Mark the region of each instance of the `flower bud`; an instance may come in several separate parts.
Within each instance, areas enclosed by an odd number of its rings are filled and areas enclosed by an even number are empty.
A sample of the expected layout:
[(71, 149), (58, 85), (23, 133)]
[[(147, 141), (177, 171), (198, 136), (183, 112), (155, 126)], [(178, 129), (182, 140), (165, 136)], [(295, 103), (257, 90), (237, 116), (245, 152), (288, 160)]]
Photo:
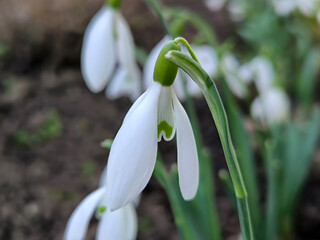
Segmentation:
[(165, 56), (168, 52), (172, 50), (176, 50), (181, 51), (181, 49), (179, 45), (173, 41), (169, 41), (161, 50), (159, 54), (155, 65), (153, 77), (154, 81), (158, 82), (163, 86), (171, 86), (173, 83), (176, 77), (178, 69), (178, 67), (174, 64), (166, 59)]

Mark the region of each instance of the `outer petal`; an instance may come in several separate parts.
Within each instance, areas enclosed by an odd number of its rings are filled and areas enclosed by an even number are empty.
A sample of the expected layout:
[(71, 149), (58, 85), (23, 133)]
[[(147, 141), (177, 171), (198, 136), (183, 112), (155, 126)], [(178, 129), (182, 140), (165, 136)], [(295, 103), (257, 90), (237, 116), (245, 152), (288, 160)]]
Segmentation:
[(237, 60), (234, 55), (230, 54), (223, 56), (222, 63), (222, 69), (224, 73), (226, 81), (230, 89), (237, 97), (242, 98), (247, 94), (247, 90), (245, 85), (244, 83), (238, 74), (239, 64)]
[(178, 159), (178, 164), (179, 182), (180, 188), (182, 195), (185, 200), (191, 200), (195, 195), (197, 191), (199, 179), (199, 174), (198, 157), (195, 139), (189, 119), (184, 109), (176, 97), (174, 95), (173, 100), (175, 117), (177, 145)]
[(117, 70), (114, 76), (106, 90), (106, 96), (110, 99), (115, 99), (119, 97), (128, 95), (132, 101), (135, 101), (141, 93), (140, 84), (140, 79), (135, 79), (131, 78), (130, 74), (126, 68), (120, 66)]
[(262, 123), (266, 123), (270, 125), (284, 121), (289, 118), (290, 110), (290, 101), (288, 97), (285, 92), (280, 89), (275, 88), (271, 88), (271, 89), (265, 92), (254, 100), (251, 106), (251, 114), (254, 118), (259, 119)]
[(137, 233), (137, 218), (135, 209), (132, 204), (129, 204), (124, 207), (115, 211), (111, 212), (111, 211), (106, 212), (100, 221), (98, 226), (96, 239), (99, 240), (111, 239), (122, 240), (132, 240), (136, 239)]
[(64, 235), (64, 240), (81, 240), (85, 238), (85, 235), (91, 218), (94, 213), (95, 210), (99, 204), (103, 197), (103, 196), (106, 192), (106, 188), (102, 187), (93, 192), (86, 197), (73, 212), (67, 224), (67, 226)]
[(84, 79), (89, 89), (93, 92), (98, 92), (102, 91), (105, 87), (112, 73), (115, 66), (116, 57), (114, 49), (113, 28), (114, 14), (114, 10), (106, 7), (103, 7), (94, 17), (91, 21), (85, 33), (82, 49), (81, 60), (81, 68)]
[(157, 109), (157, 105), (161, 87), (161, 85), (155, 82), (140, 103), (135, 109), (134, 111), (129, 111), (130, 115), (126, 118), (116, 136), (111, 149), (108, 162), (107, 179), (107, 195), (109, 207), (113, 211), (127, 204), (128, 202), (133, 201), (144, 188), (151, 177), (155, 165), (157, 149)]
[(134, 43), (130, 29), (128, 25), (125, 20), (119, 12), (117, 15), (117, 30), (118, 35), (117, 40), (117, 49), (119, 56), (119, 60), (120, 68), (124, 69), (125, 75), (123, 76), (122, 83), (123, 87), (122, 90), (122, 94), (126, 94), (130, 96), (132, 100), (136, 100), (141, 93), (141, 74), (136, 62), (135, 58), (134, 47), (135, 49)]
[(144, 66), (143, 71), (143, 88), (146, 89), (150, 87), (153, 81), (153, 74), (155, 65), (158, 55), (165, 44), (166, 43), (172, 39), (168, 36), (165, 36), (152, 50), (149, 54), (148, 58)]
[(273, 67), (271, 63), (267, 58), (263, 57), (257, 57), (252, 60), (250, 64), (253, 72), (256, 74), (255, 79), (256, 86), (260, 93), (266, 92), (267, 90), (271, 88), (274, 82), (274, 72)]

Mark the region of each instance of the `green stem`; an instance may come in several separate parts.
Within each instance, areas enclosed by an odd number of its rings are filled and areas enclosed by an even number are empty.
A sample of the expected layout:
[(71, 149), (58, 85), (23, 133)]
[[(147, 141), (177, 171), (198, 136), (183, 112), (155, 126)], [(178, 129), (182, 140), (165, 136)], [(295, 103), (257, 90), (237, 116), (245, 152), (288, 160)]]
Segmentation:
[(178, 37), (174, 39), (174, 42), (179, 43), (180, 43), (184, 44), (191, 56), (196, 62), (200, 64), (200, 63), (193, 50), (190, 45), (185, 38), (181, 37)]
[(251, 216), (249, 208), (247, 192), (237, 158), (233, 145), (229, 129), (228, 121), (222, 101), (214, 83), (208, 75), (197, 62), (182, 52), (176, 51), (171, 51), (166, 54), (166, 58), (184, 70), (198, 85), (201, 89), (204, 95), (211, 112), (217, 128), (223, 148), (230, 174), (234, 187), (238, 205), (238, 210), (241, 228), (242, 230), (243, 240), (254, 240), (251, 220)]
[(205, 200), (205, 206), (199, 206), (197, 211), (202, 211), (202, 214), (206, 220), (210, 234), (211, 239), (220, 240), (222, 239), (219, 220), (217, 208), (216, 200), (214, 196), (214, 178), (212, 170), (213, 169), (211, 161), (207, 153), (206, 155), (203, 149), (204, 149), (200, 128), (193, 99), (191, 98), (189, 93), (187, 89), (187, 80), (185, 76), (187, 74), (182, 73), (183, 88), (186, 100), (187, 111), (193, 130), (195, 138), (197, 145), (197, 149), (199, 157), (199, 168), (200, 172), (199, 187), (197, 195), (198, 199), (202, 196)]
[(107, 5), (115, 9), (117, 9), (121, 6), (122, 2), (122, 0), (105, 0), (106, 5)]

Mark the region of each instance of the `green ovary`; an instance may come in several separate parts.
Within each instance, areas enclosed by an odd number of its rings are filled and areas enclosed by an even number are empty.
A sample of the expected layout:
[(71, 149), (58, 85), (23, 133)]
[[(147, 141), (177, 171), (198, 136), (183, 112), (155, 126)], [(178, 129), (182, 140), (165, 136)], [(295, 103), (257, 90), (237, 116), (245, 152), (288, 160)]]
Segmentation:
[(171, 137), (173, 131), (173, 127), (169, 125), (166, 121), (163, 121), (159, 123), (158, 126), (158, 138), (159, 138), (162, 131), (165, 133), (166, 138), (170, 138), (170, 135)]

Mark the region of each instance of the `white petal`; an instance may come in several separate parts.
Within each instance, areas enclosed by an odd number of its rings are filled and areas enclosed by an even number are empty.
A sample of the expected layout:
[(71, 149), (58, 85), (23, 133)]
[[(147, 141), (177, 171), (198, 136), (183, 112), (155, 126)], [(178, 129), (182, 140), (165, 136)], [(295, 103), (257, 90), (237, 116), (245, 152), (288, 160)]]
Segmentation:
[(176, 97), (174, 97), (173, 100), (175, 117), (177, 145), (178, 159), (178, 164), (179, 182), (180, 188), (182, 195), (185, 200), (191, 200), (196, 194), (198, 186), (199, 178), (199, 174), (198, 157), (195, 139), (189, 119), (184, 109)]
[(137, 235), (137, 218), (135, 209), (132, 204), (129, 204), (124, 207), (112, 212), (108, 210), (103, 216), (99, 223), (97, 230), (97, 235), (96, 239), (99, 240), (111, 239), (120, 240), (132, 240), (136, 239)]
[(171, 40), (172, 39), (168, 36), (165, 36), (152, 50), (149, 54), (148, 58), (144, 66), (143, 71), (143, 84), (144, 89), (145, 89), (149, 88), (153, 81), (153, 74), (155, 65), (158, 55), (160, 52), (162, 48), (167, 42)]
[(126, 118), (116, 136), (112, 145), (108, 161), (107, 180), (107, 194), (109, 207), (113, 211), (127, 204), (128, 202), (133, 201), (144, 188), (151, 177), (155, 165), (157, 150), (157, 110), (156, 105), (157, 107), (161, 86), (159, 83), (154, 82), (150, 89), (146, 94), (140, 104), (136, 106), (135, 111), (129, 111), (130, 115)]
[(173, 84), (174, 90), (178, 98), (183, 101), (184, 99), (185, 101), (185, 94), (184, 87), (183, 85), (185, 80), (187, 83), (189, 76), (184, 72), (180, 69), (178, 69), (178, 72), (175, 80)]
[(174, 94), (173, 89), (172, 87), (161, 87), (161, 90), (159, 98), (158, 107), (158, 115), (157, 119), (158, 127), (158, 141), (161, 141), (162, 136), (166, 141), (170, 141), (174, 137), (175, 129), (174, 118), (174, 114), (172, 100), (172, 94)]
[(107, 177), (107, 165), (106, 165), (102, 173), (100, 178), (99, 187), (106, 187)]
[(103, 90), (107, 84), (115, 66), (116, 57), (115, 55), (113, 33), (114, 10), (106, 7), (103, 7), (94, 17), (91, 21), (85, 33), (82, 49), (81, 58), (81, 68), (84, 79), (89, 89), (93, 92), (98, 92)]
[(251, 68), (250, 64), (243, 64), (239, 67), (238, 72), (239, 78), (246, 84), (250, 83), (253, 79), (253, 72)]
[(141, 94), (140, 85), (139, 79), (137, 79), (133, 80), (132, 76), (130, 76), (130, 74), (127, 69), (120, 66), (117, 70), (113, 78), (108, 86), (106, 90), (106, 96), (110, 99), (112, 100), (123, 96), (129, 96), (132, 101), (136, 100), (139, 96)]
[(251, 108), (251, 113), (253, 117), (261, 121), (262, 123), (270, 125), (281, 122), (289, 118), (290, 110), (290, 101), (288, 97), (285, 92), (280, 89), (272, 88), (265, 92), (253, 101)]
[(85, 236), (90, 220), (92, 217), (95, 210), (99, 204), (103, 197), (103, 196), (106, 192), (106, 188), (102, 187), (95, 191), (90, 194), (85, 198), (83, 200), (74, 211), (71, 216), (67, 224), (67, 226), (64, 235), (64, 240), (81, 240), (85, 238)]
[(230, 54), (223, 56), (221, 65), (223, 73), (224, 73), (225, 79), (230, 89), (237, 97), (242, 98), (247, 94), (247, 90), (245, 85), (241, 78), (240, 77), (238, 71), (239, 67), (239, 63), (234, 55)]
[(255, 76), (254, 81), (255, 79), (256, 86), (259, 92), (262, 93), (266, 91), (272, 87), (274, 82), (274, 72), (273, 67), (271, 63), (267, 58), (259, 56), (253, 59), (250, 64), (253, 72)]
[(130, 29), (128, 25), (125, 20), (119, 12), (117, 18), (117, 28), (118, 32), (117, 43), (117, 49), (119, 57), (119, 62), (120, 68), (125, 69), (126, 75), (122, 80), (122, 85), (123, 89), (122, 92), (128, 95), (132, 100), (136, 100), (141, 93), (141, 74), (136, 62), (135, 57), (135, 48), (134, 43)]

